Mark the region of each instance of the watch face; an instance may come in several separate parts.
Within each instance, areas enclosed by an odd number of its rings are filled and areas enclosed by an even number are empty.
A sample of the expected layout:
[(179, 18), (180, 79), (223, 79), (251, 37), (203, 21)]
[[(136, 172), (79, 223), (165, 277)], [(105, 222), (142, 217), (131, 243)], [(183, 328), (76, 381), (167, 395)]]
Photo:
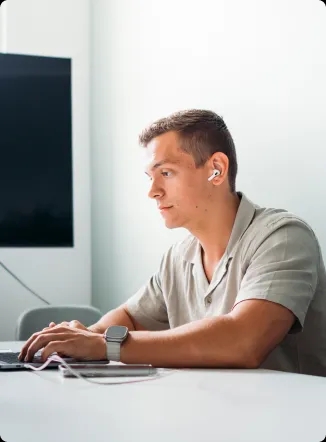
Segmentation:
[(109, 327), (106, 333), (106, 337), (110, 339), (113, 339), (122, 340), (127, 336), (128, 332), (128, 331), (127, 327), (121, 326), (113, 326)]

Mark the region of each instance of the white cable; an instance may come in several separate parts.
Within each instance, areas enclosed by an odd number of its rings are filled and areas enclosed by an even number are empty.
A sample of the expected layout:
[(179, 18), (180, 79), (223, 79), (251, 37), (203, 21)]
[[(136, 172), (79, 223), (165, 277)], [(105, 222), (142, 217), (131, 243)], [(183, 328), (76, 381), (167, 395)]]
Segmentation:
[(122, 384), (143, 382), (160, 378), (176, 372), (176, 370), (172, 369), (166, 369), (162, 368), (156, 369), (156, 374), (152, 376), (148, 376), (144, 379), (133, 380), (114, 382), (116, 381), (110, 382), (105, 382), (97, 381), (88, 378), (82, 375), (75, 370), (70, 367), (64, 359), (57, 355), (53, 355), (48, 358), (45, 363), (40, 366), (41, 367), (36, 367), (30, 364), (24, 364), (25, 367), (31, 369), (35, 371), (40, 371), (47, 367), (50, 362), (59, 362), (63, 365), (75, 376), (80, 379), (94, 384), (103, 385), (117, 385)]

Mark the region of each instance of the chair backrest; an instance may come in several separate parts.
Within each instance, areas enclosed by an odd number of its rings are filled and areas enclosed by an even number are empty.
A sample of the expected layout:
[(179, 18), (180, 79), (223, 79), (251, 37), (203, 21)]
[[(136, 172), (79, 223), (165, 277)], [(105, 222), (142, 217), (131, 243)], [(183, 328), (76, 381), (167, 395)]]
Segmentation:
[(77, 320), (86, 326), (89, 326), (97, 322), (102, 316), (101, 311), (94, 307), (85, 305), (53, 305), (35, 308), (24, 311), (19, 317), (17, 321), (16, 328), (15, 339), (21, 341), (27, 340), (33, 333), (39, 331), (48, 326), (50, 322), (59, 323), (65, 321)]

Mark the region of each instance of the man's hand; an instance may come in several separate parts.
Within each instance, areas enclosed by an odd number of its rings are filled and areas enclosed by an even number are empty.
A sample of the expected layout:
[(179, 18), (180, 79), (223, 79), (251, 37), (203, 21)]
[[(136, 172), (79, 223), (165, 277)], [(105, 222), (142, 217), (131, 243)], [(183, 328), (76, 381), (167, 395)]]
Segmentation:
[(106, 360), (106, 344), (102, 334), (99, 334), (86, 330), (61, 324), (56, 326), (50, 326), (40, 332), (34, 333), (25, 344), (19, 356), (19, 360), (31, 361), (37, 351), (43, 348), (41, 355), (43, 362), (54, 352), (70, 357), (87, 360)]
[(62, 322), (59, 324), (57, 324), (53, 322), (50, 323), (49, 326), (44, 328), (43, 331), (54, 327), (59, 325), (61, 326), (65, 326), (79, 329), (87, 331), (92, 331), (85, 326), (83, 324), (76, 320), (73, 320), (69, 322), (67, 321)]

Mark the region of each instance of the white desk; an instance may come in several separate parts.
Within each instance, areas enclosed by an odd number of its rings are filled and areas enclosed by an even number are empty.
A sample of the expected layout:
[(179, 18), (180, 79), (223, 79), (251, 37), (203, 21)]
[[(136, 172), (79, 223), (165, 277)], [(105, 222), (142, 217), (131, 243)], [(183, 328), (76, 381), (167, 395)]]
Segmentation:
[[(163, 378), (129, 385), (93, 385), (78, 379), (64, 379), (54, 370), (40, 372), (0, 372), (0, 435), (7, 442), (23, 441), (46, 442), (70, 441), (75, 442), (103, 441), (108, 442), (236, 442), (320, 442), (326, 435), (326, 378), (317, 377), (262, 370), (181, 370)], [(10, 348), (18, 351), (22, 343), (0, 342), (0, 349)]]

